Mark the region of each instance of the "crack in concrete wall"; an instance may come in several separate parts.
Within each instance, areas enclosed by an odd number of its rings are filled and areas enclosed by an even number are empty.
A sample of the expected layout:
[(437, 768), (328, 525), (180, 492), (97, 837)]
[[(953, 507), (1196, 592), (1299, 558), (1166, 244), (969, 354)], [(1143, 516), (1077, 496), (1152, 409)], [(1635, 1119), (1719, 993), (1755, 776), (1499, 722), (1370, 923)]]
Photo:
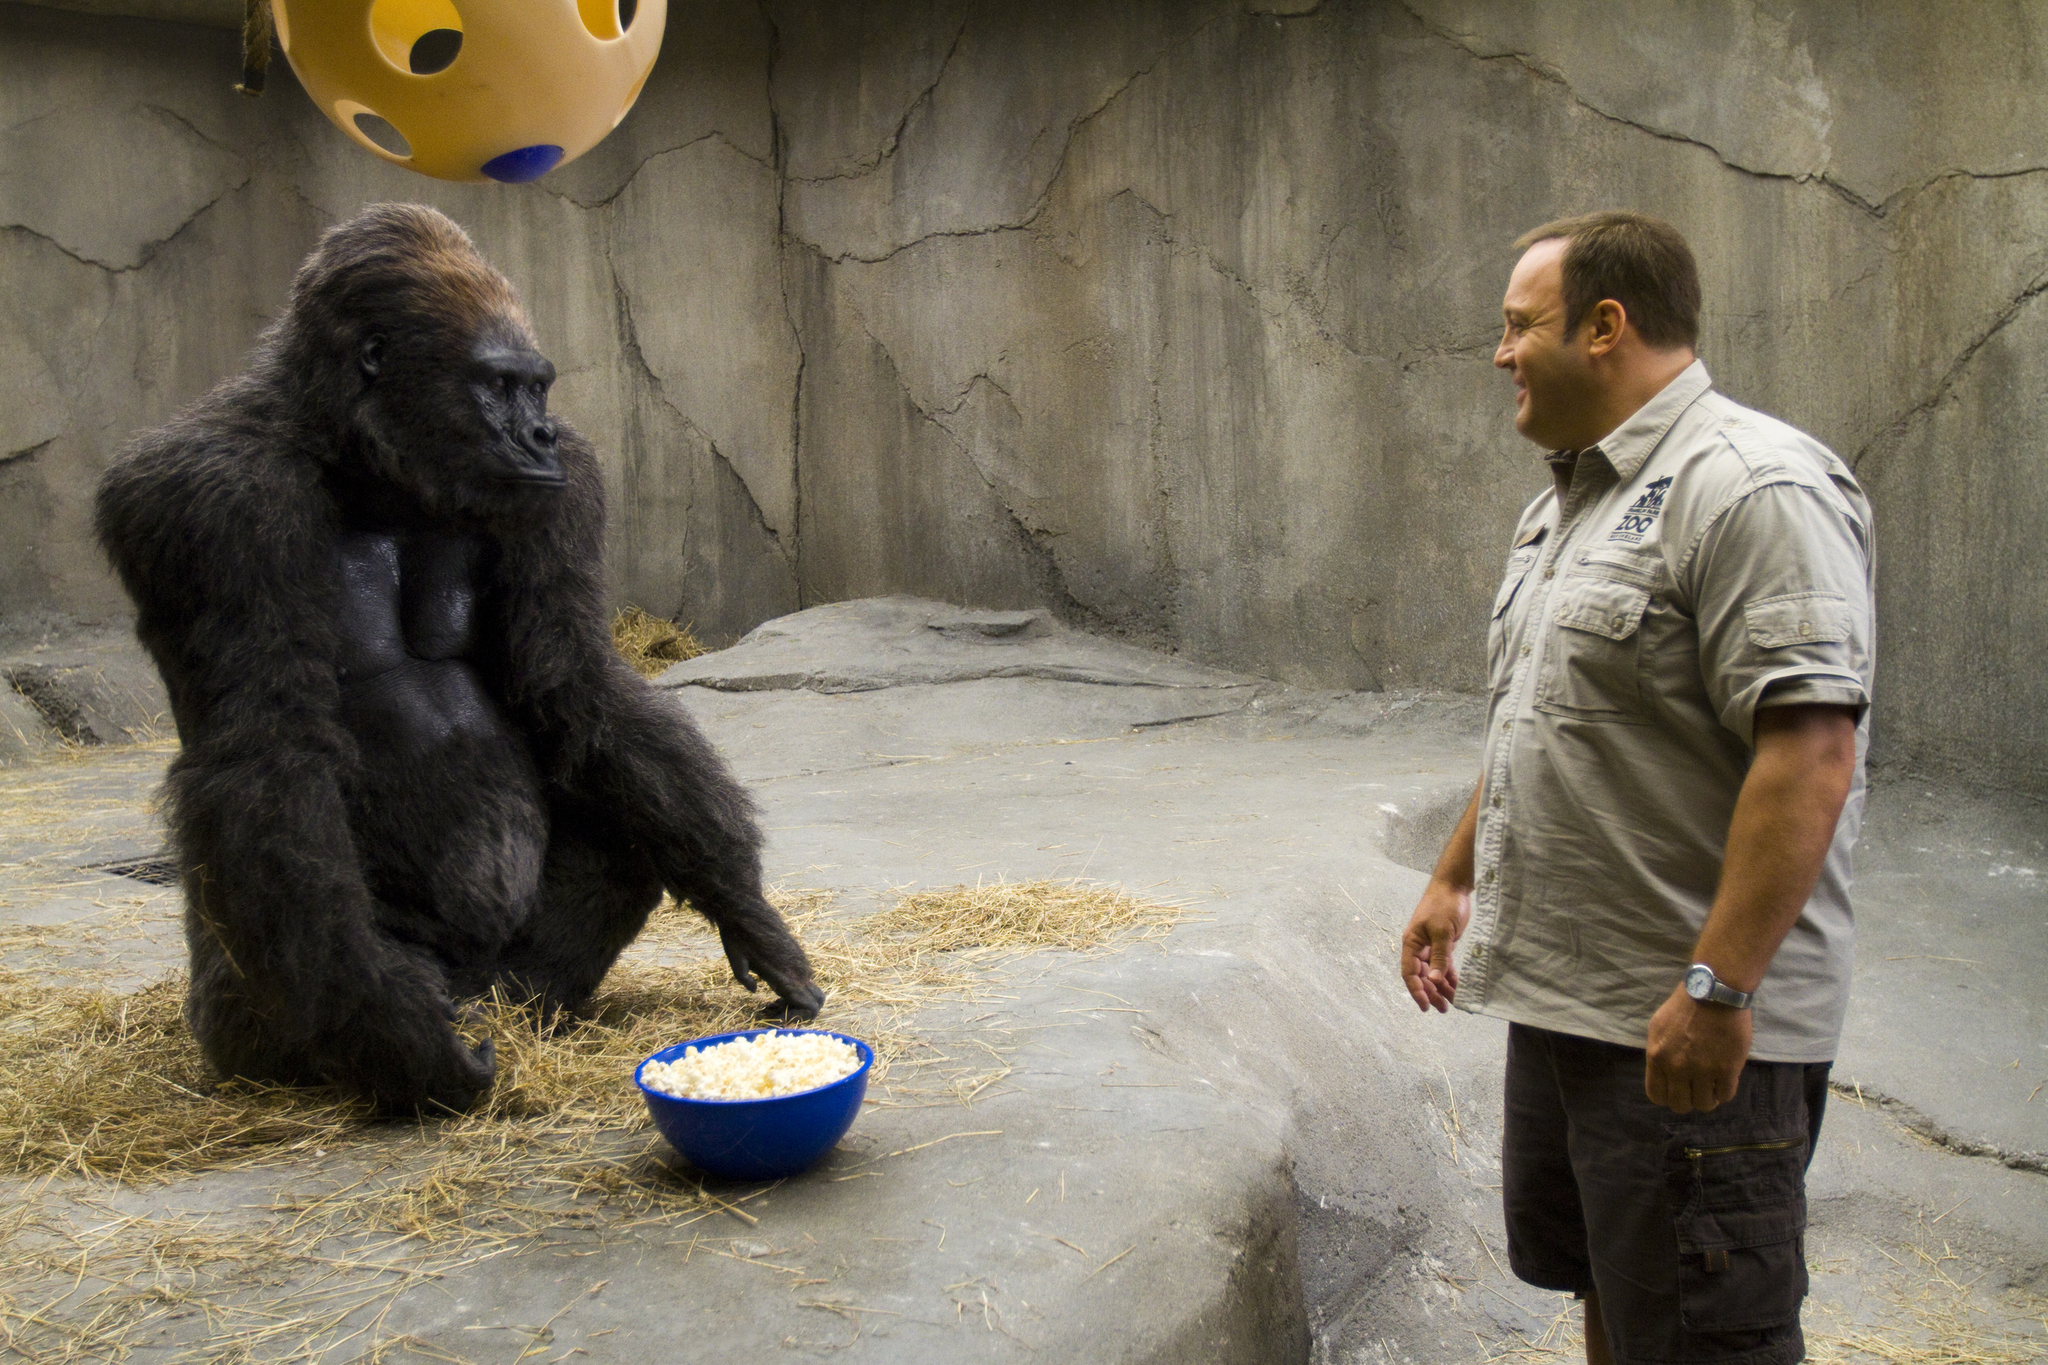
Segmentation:
[(0, 223), (0, 231), (17, 232), (43, 242), (72, 260), (109, 276), (122, 276), (142, 271), (151, 265), (160, 251), (179, 239), (222, 201), (246, 186), (246, 179), (229, 186), (213, 198), (200, 205), (165, 235), (137, 243), (134, 249), (135, 259), (127, 263), (114, 263), (99, 259), (68, 244), (55, 235), (20, 222)]
[(1628, 116), (1584, 96), (1560, 69), (1525, 51), (1488, 52), (1471, 33), (1460, 33), (1434, 21), (1412, 3), (1403, 6), (1429, 32), (1480, 61), (1510, 64), (1543, 81), (1556, 85), (1581, 107), (1601, 118), (1657, 139), (1702, 149), (1714, 155), (1724, 166), (1739, 173), (1763, 179), (1818, 185), (1872, 216), (1883, 217), (1885, 205), (1865, 198), (1823, 172), (1814, 174), (1780, 172), (1749, 165), (1724, 148), (1707, 139), (1667, 127), (1660, 127)]
[(929, 105), (956, 53), (969, 23), (964, 17), (954, 33), (932, 79), (908, 104), (893, 130), (872, 157), (861, 159), (850, 170), (817, 176), (789, 175), (790, 180), (810, 185), (826, 184), (834, 181), (858, 179), (879, 169), (893, 157), (913, 119)]
[(1900, 412), (1858, 449), (1848, 462), (1852, 469), (1860, 469), (1865, 458), (1874, 448), (1895, 440), (1907, 431), (1915, 420), (1938, 408), (1947, 401), (1981, 350), (2016, 320), (2026, 308), (2048, 288), (2048, 272), (2044, 272), (2032, 281), (1997, 314), (1987, 328), (1968, 342), (1937, 379), (1927, 396)]
[(686, 140), (656, 149), (640, 157), (627, 177), (603, 196), (585, 198), (545, 185), (540, 186), (554, 196), (581, 209), (596, 210), (608, 208), (622, 195), (633, 187), (641, 170), (668, 153), (684, 151), (708, 141), (720, 142), (739, 155), (762, 165), (764, 169), (773, 169), (772, 164), (755, 156), (723, 133), (714, 130)]
[(672, 401), (661, 378), (647, 363), (639, 342), (633, 318), (630, 297), (620, 287), (619, 304), (625, 332), (623, 348), (652, 397), (672, 414), (688, 433), (701, 442), (722, 468), (729, 473), (745, 497), (747, 509), (756, 527), (776, 544), (788, 560), (795, 561), (794, 551), (784, 544), (782, 533), (770, 522), (743, 474), (712, 438), (695, 423), (688, 414)]
[(775, 231), (778, 248), (778, 288), (784, 319), (795, 342), (797, 364), (791, 391), (789, 410), (789, 446), (791, 453), (792, 508), (788, 542), (778, 541), (790, 563), (797, 586), (798, 608), (812, 605), (804, 599), (801, 553), (803, 518), (803, 408), (804, 386), (809, 357), (790, 293), (788, 253), (792, 239), (787, 220), (787, 197), (789, 181), (786, 165), (787, 150), (775, 93), (776, 68), (781, 49), (781, 34), (766, 0), (760, 0), (759, 8), (769, 32), (769, 49), (763, 71), (763, 94), (768, 105), (772, 155), (770, 168), (776, 178)]
[[(985, 237), (1029, 229), (1044, 213), (1065, 170), (1067, 157), (1077, 135), (1112, 107), (1178, 49), (1206, 32), (1218, 20), (1212, 19), (1179, 38), (1162, 46), (1146, 63), (1121, 80), (1093, 106), (1069, 119), (1061, 135), (1061, 145), (1051, 168), (1021, 214), (1008, 219), (959, 228), (937, 229), (896, 241), (884, 251), (864, 253), (854, 248), (836, 252), (819, 242), (791, 233), (834, 263), (881, 264), (917, 247), (937, 240)], [(878, 160), (874, 170), (893, 157), (912, 118), (939, 87), (936, 78), (907, 112), (892, 141), (889, 155)], [(865, 178), (870, 172), (812, 179), (797, 177), (791, 182), (812, 185)], [(950, 64), (968, 27), (964, 21), (947, 52), (946, 63)], [(1032, 134), (1029, 148), (1035, 148), (1055, 131), (1050, 127), (1041, 127)]]
[[(76, 260), (119, 275), (140, 269), (226, 197), (247, 185), (253, 172), (247, 159), (176, 110), (149, 99), (135, 99), (104, 119), (81, 125), (72, 109), (61, 108), (14, 122), (0, 138), (7, 154), (0, 161), (0, 225), (32, 232)], [(168, 195), (105, 194), (105, 183), (126, 185), (157, 166), (167, 166), (174, 187)], [(93, 140), (111, 135), (111, 146), (98, 146)]]

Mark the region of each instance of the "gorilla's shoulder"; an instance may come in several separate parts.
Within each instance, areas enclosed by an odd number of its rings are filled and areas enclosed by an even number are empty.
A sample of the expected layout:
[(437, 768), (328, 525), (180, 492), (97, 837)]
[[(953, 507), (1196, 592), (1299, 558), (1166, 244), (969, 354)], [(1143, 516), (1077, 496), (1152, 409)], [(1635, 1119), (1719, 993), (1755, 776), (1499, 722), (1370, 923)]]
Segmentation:
[(248, 564), (270, 557), (303, 558), (308, 543), (331, 535), (332, 503), (323, 486), (320, 463), (303, 452), (284, 419), (232, 380), (163, 426), (138, 436), (103, 474), (96, 497), (95, 526), (101, 543), (129, 583), (177, 572), (181, 565), (226, 561)]

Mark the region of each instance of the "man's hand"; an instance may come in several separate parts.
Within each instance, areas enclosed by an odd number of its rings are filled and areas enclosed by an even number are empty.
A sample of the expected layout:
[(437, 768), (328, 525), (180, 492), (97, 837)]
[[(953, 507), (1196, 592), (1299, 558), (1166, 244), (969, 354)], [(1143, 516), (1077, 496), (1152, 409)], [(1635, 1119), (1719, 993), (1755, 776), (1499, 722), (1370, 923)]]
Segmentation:
[(1421, 1010), (1447, 1011), (1454, 999), (1458, 976), (1453, 956), (1454, 948), (1471, 918), (1471, 892), (1432, 878), (1401, 939), (1401, 978)]
[(1454, 947), (1470, 921), (1476, 825), (1481, 792), (1477, 789), (1441, 855), (1430, 882), (1401, 938), (1400, 971), (1404, 984), (1420, 1009), (1446, 1012), (1454, 999), (1458, 978), (1453, 959)]
[(1750, 1010), (1694, 1001), (1680, 984), (1652, 1018), (1647, 1035), (1645, 1090), (1650, 1101), (1679, 1113), (1711, 1110), (1734, 1097), (1752, 1041), (1752, 1018)]

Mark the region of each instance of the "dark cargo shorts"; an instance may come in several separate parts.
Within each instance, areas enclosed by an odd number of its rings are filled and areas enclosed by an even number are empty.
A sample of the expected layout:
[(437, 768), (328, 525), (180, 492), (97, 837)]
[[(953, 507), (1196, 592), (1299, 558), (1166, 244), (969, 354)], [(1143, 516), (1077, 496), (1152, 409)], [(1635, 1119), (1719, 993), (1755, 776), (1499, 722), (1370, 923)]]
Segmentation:
[(1709, 1112), (1680, 1115), (1650, 1103), (1644, 1091), (1644, 1051), (1516, 1024), (1509, 1029), (1502, 1187), (1511, 1266), (1518, 1278), (1540, 1287), (1579, 1294), (1597, 1291), (1609, 1346), (1618, 1365), (1790, 1365), (1805, 1356), (1798, 1314), (1807, 1286), (1803, 1241), (1806, 1219), (1804, 1176), (1822, 1120), (1830, 1065), (1749, 1062), (1733, 1100)]

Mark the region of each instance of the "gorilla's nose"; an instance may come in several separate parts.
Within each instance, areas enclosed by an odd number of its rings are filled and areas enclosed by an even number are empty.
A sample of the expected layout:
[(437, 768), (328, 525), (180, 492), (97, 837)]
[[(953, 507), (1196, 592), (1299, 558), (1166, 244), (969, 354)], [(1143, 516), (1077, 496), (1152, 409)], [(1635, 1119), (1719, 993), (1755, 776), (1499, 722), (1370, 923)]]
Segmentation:
[(561, 487), (567, 480), (560, 459), (558, 425), (549, 418), (539, 418), (518, 424), (513, 448), (503, 451), (503, 467), (498, 471), (500, 477), (519, 482)]

